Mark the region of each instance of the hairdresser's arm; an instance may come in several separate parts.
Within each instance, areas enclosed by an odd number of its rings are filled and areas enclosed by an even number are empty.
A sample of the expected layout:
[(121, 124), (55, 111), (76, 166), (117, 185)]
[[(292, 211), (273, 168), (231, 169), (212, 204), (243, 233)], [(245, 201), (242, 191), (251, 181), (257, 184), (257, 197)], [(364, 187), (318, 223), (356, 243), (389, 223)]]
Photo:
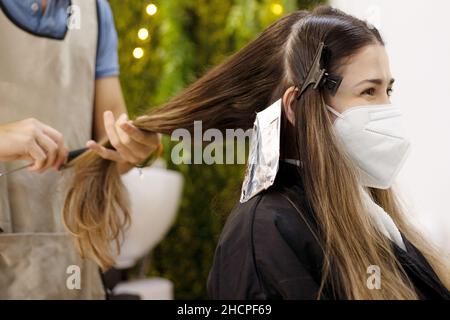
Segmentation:
[[(89, 148), (104, 158), (118, 162), (119, 170), (121, 173), (125, 173), (134, 166), (142, 162), (148, 157), (151, 152), (155, 150), (159, 142), (157, 135), (147, 133), (136, 128), (127, 118), (127, 111), (118, 76), (96, 79), (95, 109), (94, 130), (94, 140), (87, 143)], [(94, 141), (101, 141), (106, 136), (117, 151), (106, 149)]]

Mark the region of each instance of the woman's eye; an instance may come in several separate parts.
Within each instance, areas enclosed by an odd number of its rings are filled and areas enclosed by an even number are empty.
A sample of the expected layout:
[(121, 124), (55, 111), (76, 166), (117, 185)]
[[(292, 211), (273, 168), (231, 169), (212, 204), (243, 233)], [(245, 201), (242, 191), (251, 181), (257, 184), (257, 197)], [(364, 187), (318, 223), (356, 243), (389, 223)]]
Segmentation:
[(390, 96), (391, 96), (394, 90), (392, 89), (394, 88), (388, 88), (387, 91), (387, 95)]
[(375, 88), (371, 88), (364, 90), (362, 93), (362, 95), (366, 95), (373, 96), (375, 93)]

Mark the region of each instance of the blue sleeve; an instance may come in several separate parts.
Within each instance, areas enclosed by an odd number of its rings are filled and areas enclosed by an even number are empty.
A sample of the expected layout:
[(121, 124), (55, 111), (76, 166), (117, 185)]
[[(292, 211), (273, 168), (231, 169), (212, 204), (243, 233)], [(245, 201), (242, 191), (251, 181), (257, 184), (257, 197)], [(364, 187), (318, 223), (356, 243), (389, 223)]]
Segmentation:
[(111, 8), (107, 0), (97, 0), (98, 8), (98, 21), (99, 27), (98, 42), (96, 62), (96, 79), (111, 76), (116, 76), (119, 74), (118, 51), (118, 37)]

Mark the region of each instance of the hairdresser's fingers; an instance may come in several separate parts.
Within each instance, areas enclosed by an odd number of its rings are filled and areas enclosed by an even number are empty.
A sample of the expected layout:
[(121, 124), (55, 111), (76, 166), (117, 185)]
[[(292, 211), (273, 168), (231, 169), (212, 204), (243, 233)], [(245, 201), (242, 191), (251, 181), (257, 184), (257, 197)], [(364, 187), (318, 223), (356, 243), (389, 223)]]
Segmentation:
[(160, 143), (160, 135), (152, 132), (147, 132), (143, 130), (138, 129), (137, 127), (133, 125), (131, 121), (127, 121), (121, 125), (121, 129), (127, 133), (139, 146), (139, 156), (140, 158), (138, 163), (141, 163), (149, 157), (158, 147)]
[(133, 164), (137, 164), (142, 157), (140, 154), (142, 148), (138, 145), (129, 137), (127, 133), (120, 128), (121, 125), (129, 119), (125, 113), (119, 117), (115, 123), (115, 128), (120, 141), (125, 151), (119, 151), (123, 157), (129, 162)]
[(39, 132), (36, 137), (37, 142), (46, 152), (47, 159), (46, 160), (44, 164), (38, 171), (40, 173), (52, 166), (54, 165), (58, 155), (58, 145), (48, 136), (42, 132)]
[(43, 124), (42, 125), (42, 129), (44, 133), (48, 135), (51, 139), (55, 141), (55, 143), (59, 144), (63, 142), (63, 135), (55, 129), (47, 125)]
[(55, 170), (60, 170), (61, 166), (62, 166), (68, 162), (69, 151), (64, 145), (62, 149), (61, 147), (59, 150), (58, 159), (54, 166)]
[(127, 149), (131, 154), (132, 157), (134, 158), (132, 163), (136, 164), (142, 161), (147, 158), (152, 149), (146, 145), (138, 142), (131, 137), (126, 130), (122, 129), (127, 120), (126, 118), (122, 117), (116, 122), (116, 130), (122, 143)]
[(29, 170), (34, 171), (40, 170), (44, 164), (47, 158), (46, 154), (42, 148), (40, 147), (36, 141), (33, 141), (29, 147), (29, 151), (28, 149), (29, 154), (34, 161), (33, 165), (29, 168)]
[(53, 128), (49, 126), (45, 125), (43, 125), (43, 129), (44, 133), (48, 135), (58, 146), (58, 151), (57, 158), (54, 163), (53, 167), (57, 170), (58, 170), (60, 166), (66, 162), (68, 157), (68, 149), (64, 146), (63, 136), (60, 132)]
[(65, 164), (68, 160), (69, 151), (64, 145), (63, 147), (58, 149), (59, 150), (58, 159), (54, 166), (55, 170), (59, 170), (61, 166)]
[(160, 137), (157, 133), (144, 131), (139, 129), (130, 121), (125, 121), (121, 126), (122, 130), (124, 130), (132, 139), (141, 144), (151, 147), (155, 150), (157, 148), (160, 142)]
[(86, 146), (91, 150), (96, 153), (101, 157), (105, 159), (117, 162), (123, 162), (125, 161), (120, 155), (117, 151), (106, 148), (92, 140), (91, 140), (87, 142)]
[(125, 160), (125, 161), (132, 162), (135, 160), (130, 154), (130, 153), (127, 149), (121, 142), (115, 127), (115, 120), (114, 116), (111, 111), (106, 111), (104, 114), (104, 119), (105, 129), (111, 144), (117, 151)]

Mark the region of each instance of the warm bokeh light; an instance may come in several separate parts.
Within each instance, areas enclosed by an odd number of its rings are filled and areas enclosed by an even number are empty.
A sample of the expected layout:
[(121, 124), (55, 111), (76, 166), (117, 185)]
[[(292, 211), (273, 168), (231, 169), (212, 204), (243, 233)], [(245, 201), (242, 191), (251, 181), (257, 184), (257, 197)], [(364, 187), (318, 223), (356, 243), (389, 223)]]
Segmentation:
[(144, 50), (142, 48), (138, 47), (133, 50), (133, 54), (134, 58), (139, 59), (143, 57), (144, 55)]
[(150, 4), (146, 7), (146, 11), (148, 15), (153, 15), (157, 12), (157, 8), (156, 5), (152, 4)]
[(282, 14), (283, 12), (283, 6), (281, 4), (275, 3), (273, 4), (272, 4), (270, 8), (273, 14), (277, 15), (277, 16)]
[(141, 40), (145, 40), (149, 37), (149, 33), (147, 29), (145, 28), (141, 28), (140, 30), (139, 28), (138, 34), (138, 38)]

